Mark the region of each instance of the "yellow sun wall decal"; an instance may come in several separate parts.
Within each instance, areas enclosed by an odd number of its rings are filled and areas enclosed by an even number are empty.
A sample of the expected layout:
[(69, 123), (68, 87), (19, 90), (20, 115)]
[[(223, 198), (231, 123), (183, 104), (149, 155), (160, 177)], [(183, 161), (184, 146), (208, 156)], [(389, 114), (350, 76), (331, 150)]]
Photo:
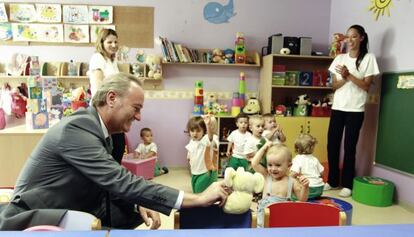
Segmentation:
[(380, 15), (382, 16), (386, 13), (389, 18), (390, 16), (390, 12), (389, 8), (393, 6), (392, 1), (393, 0), (369, 0), (371, 1), (371, 5), (369, 6), (368, 10), (373, 12), (374, 17), (376, 21), (377, 21)]

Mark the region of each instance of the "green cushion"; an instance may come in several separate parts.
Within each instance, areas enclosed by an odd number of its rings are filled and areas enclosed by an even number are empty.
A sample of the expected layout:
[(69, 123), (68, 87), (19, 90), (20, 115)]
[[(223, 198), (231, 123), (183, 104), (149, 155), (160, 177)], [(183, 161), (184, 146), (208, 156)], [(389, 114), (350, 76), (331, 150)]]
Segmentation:
[(387, 180), (376, 177), (365, 176), (361, 177), (355, 177), (353, 181), (353, 188), (352, 199), (358, 202), (368, 205), (372, 206), (385, 207), (392, 205), (394, 190), (394, 184)]

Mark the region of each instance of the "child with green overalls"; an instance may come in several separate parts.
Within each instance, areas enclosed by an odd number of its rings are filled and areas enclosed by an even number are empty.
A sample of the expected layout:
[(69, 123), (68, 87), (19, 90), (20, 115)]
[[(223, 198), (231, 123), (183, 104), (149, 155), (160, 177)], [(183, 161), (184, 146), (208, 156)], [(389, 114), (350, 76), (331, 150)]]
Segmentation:
[(218, 143), (218, 136), (215, 134), (216, 130), (216, 122), (214, 117), (210, 115), (203, 116), (193, 117), (187, 122), (187, 130), (190, 136), (190, 141), (186, 146), (187, 152), (187, 158), (189, 162), (192, 176), (191, 182), (193, 193), (201, 193), (214, 182), (217, 181), (217, 169), (218, 149), (217, 151)]

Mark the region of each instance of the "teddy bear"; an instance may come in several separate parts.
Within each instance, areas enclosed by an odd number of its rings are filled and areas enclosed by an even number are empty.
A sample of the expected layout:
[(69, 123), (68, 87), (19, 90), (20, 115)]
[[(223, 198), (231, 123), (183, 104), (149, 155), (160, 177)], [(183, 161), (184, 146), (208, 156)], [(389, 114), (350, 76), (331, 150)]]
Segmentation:
[(212, 53), (212, 57), (211, 61), (214, 63), (219, 63), (223, 64), (225, 62), (224, 60), (224, 56), (222, 50), (221, 50), (217, 48), (213, 49)]
[(240, 214), (244, 213), (250, 209), (253, 197), (253, 193), (259, 193), (263, 191), (265, 181), (263, 175), (259, 173), (254, 173), (246, 172), (243, 167), (239, 167), (236, 172), (231, 166), (225, 169), (224, 182), (226, 186), (233, 189), (233, 191), (228, 197), (223, 209), (225, 213), (234, 214)]
[(260, 113), (260, 105), (259, 100), (253, 97), (251, 98), (249, 98), (247, 102), (245, 107), (243, 108), (243, 112), (247, 114), (256, 114)]
[(148, 75), (149, 78), (157, 79), (161, 79), (162, 77), (161, 63), (161, 59), (159, 56), (155, 55), (147, 55), (145, 61), (149, 68)]
[(204, 114), (214, 114), (218, 111), (216, 111), (218, 104), (217, 102), (218, 98), (216, 93), (208, 92), (210, 93), (206, 93), (205, 99), (203, 103), (204, 107)]
[(344, 40), (345, 42), (346, 37), (344, 34), (340, 33), (334, 33), (334, 38), (332, 43), (331, 44), (330, 50), (329, 52), (329, 56), (334, 57), (339, 54), (342, 53), (342, 47)]

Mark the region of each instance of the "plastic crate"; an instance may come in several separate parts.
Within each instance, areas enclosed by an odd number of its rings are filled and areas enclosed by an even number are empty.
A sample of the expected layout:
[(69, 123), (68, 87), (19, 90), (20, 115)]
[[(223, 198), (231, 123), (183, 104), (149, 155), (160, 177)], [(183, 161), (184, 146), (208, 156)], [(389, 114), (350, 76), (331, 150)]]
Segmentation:
[(134, 156), (132, 152), (124, 157), (122, 161), (122, 165), (130, 171), (137, 176), (141, 176), (146, 179), (152, 179), (154, 176), (155, 163), (157, 158), (158, 157), (154, 157), (146, 159), (130, 159)]

